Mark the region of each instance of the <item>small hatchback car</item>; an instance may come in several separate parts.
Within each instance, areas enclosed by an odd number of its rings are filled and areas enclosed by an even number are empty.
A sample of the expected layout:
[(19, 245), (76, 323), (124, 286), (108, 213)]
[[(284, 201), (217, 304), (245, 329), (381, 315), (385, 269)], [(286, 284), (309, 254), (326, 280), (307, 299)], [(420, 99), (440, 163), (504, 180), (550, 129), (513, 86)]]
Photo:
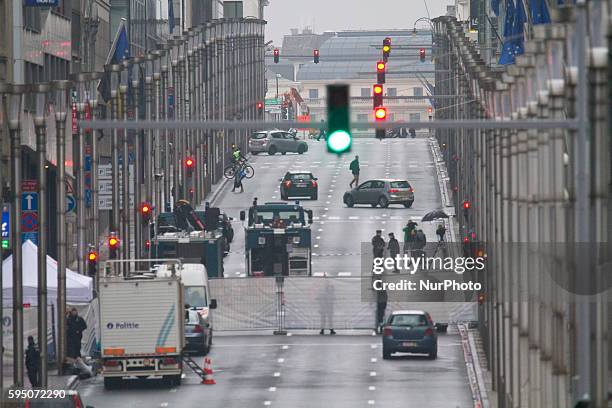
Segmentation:
[(414, 190), (408, 181), (397, 179), (379, 179), (375, 180), (369, 180), (356, 187), (344, 193), (343, 201), (348, 207), (352, 207), (356, 204), (369, 204), (373, 207), (379, 206), (385, 208), (392, 204), (403, 204), (407, 209), (411, 207), (414, 201)]
[(388, 319), (387, 323), (383, 327), (383, 335), (382, 339), (383, 347), (383, 359), (389, 359), (392, 353), (397, 352), (427, 354), (432, 359), (437, 359), (437, 337), (436, 328), (433, 323), (429, 314), (423, 311), (410, 311), (394, 311)]
[(289, 197), (302, 197), (306, 196), (313, 200), (318, 200), (318, 188), (317, 179), (310, 171), (291, 171), (286, 173), (283, 179), (280, 179), (281, 184), (280, 189), (281, 200), (288, 200)]
[(267, 131), (261, 131), (253, 133), (249, 139), (248, 145), (250, 153), (256, 155), (263, 152), (266, 152), (270, 155), (274, 155), (278, 153), (286, 154), (288, 152), (294, 152), (300, 154), (302, 154), (308, 151), (308, 145), (305, 141), (301, 140), (294, 134), (280, 130), (269, 130)]

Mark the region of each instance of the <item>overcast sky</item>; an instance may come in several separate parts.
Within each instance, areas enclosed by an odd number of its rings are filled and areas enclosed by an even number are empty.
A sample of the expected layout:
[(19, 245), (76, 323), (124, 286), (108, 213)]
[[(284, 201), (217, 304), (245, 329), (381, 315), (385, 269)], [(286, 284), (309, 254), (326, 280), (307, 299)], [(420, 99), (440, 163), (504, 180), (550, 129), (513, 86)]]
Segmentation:
[(316, 33), (332, 30), (363, 29), (412, 28), (415, 20), (423, 16), (428, 16), (425, 1), (431, 18), (445, 14), (447, 4), (454, 4), (454, 0), (269, 0), (270, 5), (265, 8), (265, 17), (267, 21), (266, 34), (266, 41), (273, 40), (276, 46), (282, 45), (283, 36), (290, 33), (290, 28), (297, 28), (302, 29), (307, 26), (313, 27)]

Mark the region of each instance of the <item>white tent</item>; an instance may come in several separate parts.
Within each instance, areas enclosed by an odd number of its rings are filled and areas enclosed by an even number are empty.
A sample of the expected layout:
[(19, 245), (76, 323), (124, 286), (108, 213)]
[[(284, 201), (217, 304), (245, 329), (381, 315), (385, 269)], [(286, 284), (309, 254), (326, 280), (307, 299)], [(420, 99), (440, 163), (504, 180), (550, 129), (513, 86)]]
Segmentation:
[[(37, 255), (38, 249), (36, 245), (28, 240), (22, 244), (23, 302), (31, 304), (33, 306), (37, 305), (38, 270), (37, 261)], [(92, 278), (76, 273), (69, 269), (66, 269), (66, 277), (67, 303), (88, 303), (92, 300), (93, 280)], [(12, 305), (13, 271), (12, 255), (3, 261), (2, 270), (3, 298), (3, 304), (7, 306)], [(55, 304), (57, 296), (57, 261), (47, 255), (47, 295), (49, 304)]]

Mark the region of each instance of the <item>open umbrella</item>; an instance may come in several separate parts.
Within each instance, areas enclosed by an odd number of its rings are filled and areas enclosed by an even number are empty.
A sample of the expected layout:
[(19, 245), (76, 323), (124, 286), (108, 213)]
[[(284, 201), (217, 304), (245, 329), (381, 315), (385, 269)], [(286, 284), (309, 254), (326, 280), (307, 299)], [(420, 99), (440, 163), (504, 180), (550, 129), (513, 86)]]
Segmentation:
[(438, 219), (445, 218), (449, 218), (449, 216), (442, 210), (434, 210), (424, 215), (422, 219), (423, 222), (432, 221)]

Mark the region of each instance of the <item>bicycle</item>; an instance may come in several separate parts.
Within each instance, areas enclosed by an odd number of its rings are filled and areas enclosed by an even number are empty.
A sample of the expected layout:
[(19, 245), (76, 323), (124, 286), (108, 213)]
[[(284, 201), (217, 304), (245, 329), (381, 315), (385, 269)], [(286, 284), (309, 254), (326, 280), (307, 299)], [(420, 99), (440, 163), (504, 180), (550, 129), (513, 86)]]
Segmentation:
[(231, 179), (234, 177), (237, 167), (245, 172), (245, 176), (248, 180), (253, 177), (255, 172), (253, 167), (245, 161), (241, 160), (236, 164), (232, 164), (228, 166), (224, 169), (224, 175), (227, 179)]

